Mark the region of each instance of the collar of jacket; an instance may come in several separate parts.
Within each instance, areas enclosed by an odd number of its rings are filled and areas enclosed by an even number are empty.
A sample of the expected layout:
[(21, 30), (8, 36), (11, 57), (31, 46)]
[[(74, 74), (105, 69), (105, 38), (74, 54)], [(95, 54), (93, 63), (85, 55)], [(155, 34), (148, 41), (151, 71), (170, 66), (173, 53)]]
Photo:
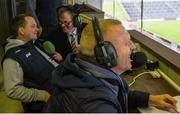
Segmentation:
[[(81, 87), (92, 87), (104, 85), (104, 84), (101, 79), (111, 79), (115, 80), (119, 82), (119, 84), (123, 84), (124, 82), (117, 74), (110, 70), (102, 68), (87, 62), (79, 58), (76, 58), (74, 54), (70, 53), (66, 58), (53, 72), (53, 83), (58, 86), (64, 88)], [(127, 89), (123, 87), (125, 86), (119, 85), (119, 87), (122, 87), (121, 90), (127, 91)]]

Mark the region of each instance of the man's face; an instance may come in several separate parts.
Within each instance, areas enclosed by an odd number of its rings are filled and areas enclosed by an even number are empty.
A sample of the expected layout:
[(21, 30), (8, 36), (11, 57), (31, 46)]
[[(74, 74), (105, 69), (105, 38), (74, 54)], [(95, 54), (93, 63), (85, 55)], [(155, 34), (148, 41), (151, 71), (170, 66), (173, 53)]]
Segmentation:
[(114, 46), (116, 50), (117, 54), (117, 65), (116, 67), (121, 73), (127, 70), (131, 69), (132, 65), (131, 64), (131, 60), (130, 58), (131, 52), (135, 47), (131, 40), (130, 41), (130, 37), (128, 33), (124, 28), (122, 25), (115, 25), (111, 27), (112, 30), (106, 32), (105, 37), (106, 37), (108, 41), (109, 38), (109, 40)]
[(24, 18), (26, 19), (25, 20), (26, 22), (24, 27), (20, 27), (19, 30), (19, 32), (24, 39), (24, 40), (29, 41), (29, 40), (33, 40), (37, 39), (37, 34), (39, 30), (37, 27), (37, 25), (35, 21), (32, 17), (28, 16)]
[(65, 12), (62, 14), (63, 15), (59, 17), (59, 25), (62, 27), (63, 31), (67, 33), (72, 31), (73, 29), (73, 19), (72, 15), (69, 14), (69, 12)]

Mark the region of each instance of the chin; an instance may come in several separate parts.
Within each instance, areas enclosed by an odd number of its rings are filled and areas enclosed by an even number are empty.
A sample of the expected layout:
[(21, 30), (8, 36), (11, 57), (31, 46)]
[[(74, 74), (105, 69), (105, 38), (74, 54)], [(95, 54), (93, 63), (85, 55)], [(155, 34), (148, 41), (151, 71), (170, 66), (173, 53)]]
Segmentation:
[(67, 29), (63, 29), (63, 31), (67, 33), (68, 32), (69, 32), (71, 31)]
[(63, 32), (67, 33), (67, 30), (63, 30)]
[(127, 70), (129, 70), (133, 67), (131, 66), (133, 65), (129, 64), (128, 63)]
[(31, 39), (34, 40), (38, 39), (37, 38), (37, 36), (35, 36)]

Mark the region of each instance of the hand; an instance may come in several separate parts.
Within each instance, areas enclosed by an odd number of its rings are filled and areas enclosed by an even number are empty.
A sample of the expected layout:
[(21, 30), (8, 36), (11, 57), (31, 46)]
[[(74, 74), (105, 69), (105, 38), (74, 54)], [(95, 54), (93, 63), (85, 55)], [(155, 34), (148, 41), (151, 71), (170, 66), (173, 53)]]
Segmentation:
[(44, 96), (44, 100), (46, 103), (49, 99), (51, 95), (50, 96), (49, 92), (45, 91)]
[(150, 95), (149, 98), (149, 104), (151, 104), (158, 108), (163, 110), (167, 110), (167, 111), (171, 109), (175, 109), (174, 110), (176, 109), (176, 105), (177, 101), (171, 96), (167, 94), (162, 94), (164, 95)]
[(76, 46), (76, 49), (74, 53), (77, 54), (80, 52), (80, 45), (78, 43)]
[(57, 61), (60, 62), (62, 59), (62, 57), (60, 53), (56, 52), (55, 53), (52, 57)]

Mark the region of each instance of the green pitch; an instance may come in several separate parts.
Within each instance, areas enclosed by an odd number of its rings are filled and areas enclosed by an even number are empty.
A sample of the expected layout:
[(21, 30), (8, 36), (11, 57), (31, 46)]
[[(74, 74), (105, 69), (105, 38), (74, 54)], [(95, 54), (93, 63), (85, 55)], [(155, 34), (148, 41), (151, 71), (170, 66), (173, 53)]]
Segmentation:
[[(148, 31), (152, 32), (161, 37), (163, 37), (163, 38), (168, 40), (169, 41), (174, 42), (178, 44), (180, 44), (180, 20), (176, 21), (177, 20), (168, 20), (164, 21), (143, 21), (144, 25), (143, 23), (143, 28)], [(127, 12), (124, 12), (122, 4), (117, 0), (114, 1), (115, 4), (113, 6), (113, 0), (104, 0), (103, 5), (103, 11), (107, 13), (107, 14), (112, 16), (113, 18), (113, 14), (115, 18), (120, 20), (122, 21), (126, 21), (128, 19)], [(114, 11), (116, 13), (113, 13), (113, 9)], [(140, 24), (137, 25), (140, 26)], [(112, 7), (114, 6), (115, 8)]]
[(174, 42), (178, 44), (180, 44), (180, 20), (167, 20), (165, 21), (144, 21), (144, 23), (143, 28), (148, 31), (155, 33), (155, 34), (164, 38), (172, 42)]

